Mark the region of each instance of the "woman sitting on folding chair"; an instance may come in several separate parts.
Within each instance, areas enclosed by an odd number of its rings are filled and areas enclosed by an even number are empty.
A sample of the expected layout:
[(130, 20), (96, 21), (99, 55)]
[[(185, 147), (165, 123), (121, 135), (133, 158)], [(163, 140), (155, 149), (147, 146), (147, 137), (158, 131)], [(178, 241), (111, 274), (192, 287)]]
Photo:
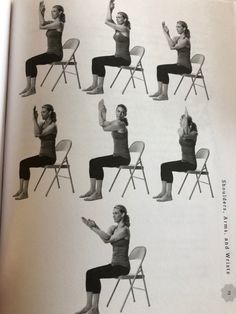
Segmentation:
[(77, 314), (81, 314), (85, 313), (90, 314), (99, 314), (99, 298), (101, 290), (101, 284), (100, 279), (105, 278), (114, 278), (123, 275), (127, 275), (130, 270), (130, 266), (128, 254), (130, 237), (130, 232), (129, 228), (130, 224), (130, 220), (126, 209), (123, 205), (116, 205), (113, 210), (113, 218), (116, 225), (112, 225), (107, 232), (102, 231), (93, 220), (87, 219), (83, 217), (82, 218), (83, 223), (86, 225), (99, 236), (104, 243), (109, 243), (113, 246), (113, 251), (112, 260), (110, 264), (98, 267), (91, 269), (86, 272), (86, 282), (87, 302), (85, 306), (81, 311), (77, 312)]
[(51, 13), (53, 21), (45, 21), (44, 17), (45, 11), (45, 6), (43, 0), (39, 4), (39, 19), (40, 29), (47, 30), (46, 34), (47, 38), (47, 43), (48, 47), (47, 52), (33, 57), (27, 60), (25, 66), (27, 84), (26, 87), (20, 94), (24, 97), (35, 94), (36, 92), (36, 87), (37, 65), (51, 64), (50, 63), (62, 60), (63, 56), (62, 43), (62, 33), (64, 28), (65, 18), (64, 10), (62, 6), (58, 5), (53, 6)]
[(38, 155), (25, 159), (20, 162), (19, 170), (20, 186), (18, 192), (12, 196), (17, 200), (20, 200), (28, 198), (28, 187), (30, 176), (30, 167), (44, 167), (45, 165), (49, 165), (54, 164), (56, 160), (55, 141), (57, 133), (56, 118), (56, 114), (54, 111), (53, 106), (49, 104), (42, 105), (41, 116), (44, 121), (38, 123), (38, 113), (35, 106), (33, 112), (34, 135), (40, 139), (41, 143), (40, 151)]
[(92, 68), (93, 80), (92, 85), (82, 91), (86, 91), (89, 95), (100, 94), (104, 94), (103, 87), (105, 73), (105, 66), (111, 66), (115, 67), (126, 66), (130, 65), (131, 61), (129, 49), (130, 39), (130, 24), (127, 13), (122, 12), (118, 12), (116, 19), (117, 23), (116, 24), (112, 18), (112, 13), (115, 7), (114, 2), (116, 0), (110, 0), (107, 13), (105, 24), (115, 30), (115, 33), (113, 37), (116, 43), (116, 50), (115, 55), (106, 56), (98, 57), (92, 59)]
[(172, 201), (172, 190), (173, 176), (172, 171), (180, 172), (184, 172), (190, 170), (195, 170), (197, 166), (195, 152), (195, 147), (198, 133), (196, 124), (192, 120), (191, 116), (189, 116), (186, 109), (185, 114), (181, 116), (180, 121), (180, 127), (178, 131), (179, 137), (179, 143), (181, 147), (182, 153), (182, 160), (168, 162), (161, 164), (161, 169), (162, 191), (158, 195), (153, 197), (159, 202)]
[(99, 121), (99, 125), (103, 128), (104, 131), (110, 131), (114, 142), (114, 151), (112, 155), (105, 156), (96, 158), (90, 160), (89, 165), (90, 184), (90, 188), (88, 192), (80, 196), (82, 198), (86, 201), (92, 201), (102, 199), (102, 186), (104, 175), (103, 167), (118, 167), (122, 165), (128, 165), (130, 162), (130, 156), (128, 144), (128, 132), (127, 128), (128, 122), (126, 117), (127, 113), (127, 108), (123, 104), (119, 104), (116, 109), (116, 119), (110, 122), (106, 120), (106, 108), (103, 99), (98, 104)]
[(184, 73), (188, 74), (192, 72), (192, 68), (190, 58), (190, 50), (191, 46), (190, 41), (190, 32), (187, 25), (184, 21), (178, 21), (176, 27), (177, 33), (180, 35), (172, 38), (170, 36), (168, 27), (165, 24), (165, 22), (162, 23), (162, 27), (170, 48), (172, 50), (176, 50), (178, 55), (177, 64), (166, 64), (157, 66), (157, 71), (158, 91), (152, 95), (149, 96), (156, 100), (160, 101), (164, 100), (168, 100), (168, 91), (169, 77), (168, 73), (179, 74), (184, 74)]

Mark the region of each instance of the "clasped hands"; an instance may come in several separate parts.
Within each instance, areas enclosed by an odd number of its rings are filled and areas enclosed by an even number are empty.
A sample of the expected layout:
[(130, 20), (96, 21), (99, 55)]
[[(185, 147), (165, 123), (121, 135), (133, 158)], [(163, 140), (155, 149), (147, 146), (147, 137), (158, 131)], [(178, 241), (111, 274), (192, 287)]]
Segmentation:
[(85, 217), (81, 217), (83, 223), (90, 228), (96, 227), (97, 229), (97, 224), (95, 223), (96, 222), (90, 219), (86, 219)]

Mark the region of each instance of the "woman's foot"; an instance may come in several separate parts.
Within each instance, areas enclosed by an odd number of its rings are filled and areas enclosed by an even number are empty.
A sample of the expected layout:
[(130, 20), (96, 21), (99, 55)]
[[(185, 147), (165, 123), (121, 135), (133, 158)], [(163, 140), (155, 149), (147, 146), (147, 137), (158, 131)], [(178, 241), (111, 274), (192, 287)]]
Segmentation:
[(94, 193), (88, 197), (83, 199), (86, 201), (93, 201), (97, 200), (102, 199), (102, 194), (96, 192)]
[(161, 202), (173, 201), (172, 200), (172, 196), (168, 194), (164, 194), (162, 197), (157, 199), (156, 201)]
[(87, 94), (92, 95), (101, 94), (105, 93), (104, 92), (103, 88), (97, 87), (92, 90), (87, 92)]
[(15, 200), (21, 200), (29, 198), (28, 197), (28, 193), (26, 192), (21, 192), (16, 198), (15, 196)]
[(152, 197), (153, 199), (157, 199), (163, 197), (165, 194), (165, 192), (162, 192), (157, 195)]
[(85, 306), (83, 309), (75, 313), (76, 314), (83, 314), (88, 312), (91, 308), (91, 306)]
[(85, 198), (90, 196), (96, 192), (93, 191), (90, 191), (86, 192), (86, 193), (79, 196), (79, 198)]
[(160, 94), (162, 95), (157, 96), (159, 97), (154, 97), (153, 100), (160, 101), (168, 100), (168, 96), (166, 95)]
[(98, 308), (92, 308), (86, 313), (89, 314), (99, 314), (99, 312)]
[(87, 88), (81, 90), (83, 91), (87, 91), (85, 92), (90, 91), (91, 91), (95, 89), (97, 86), (92, 85)]
[(19, 93), (19, 95), (26, 94), (24, 93), (28, 92), (29, 89), (30, 91), (30, 87), (26, 87), (24, 90)]
[(23, 94), (22, 93), (22, 97), (26, 97), (31, 95), (36, 94), (36, 90), (34, 89), (29, 89), (28, 91)]
[(11, 196), (13, 197), (17, 197), (23, 192), (21, 190), (17, 191), (14, 195)]
[(161, 95), (162, 93), (158, 91), (155, 93), (148, 96), (151, 97), (157, 97)]

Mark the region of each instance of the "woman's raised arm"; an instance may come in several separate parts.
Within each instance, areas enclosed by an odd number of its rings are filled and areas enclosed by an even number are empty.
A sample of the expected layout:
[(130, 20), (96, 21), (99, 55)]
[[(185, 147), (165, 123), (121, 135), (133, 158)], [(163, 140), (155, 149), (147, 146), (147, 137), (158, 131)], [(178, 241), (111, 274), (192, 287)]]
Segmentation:
[(108, 7), (105, 23), (106, 25), (110, 27), (116, 31), (118, 31), (122, 33), (126, 36), (130, 35), (129, 34), (129, 28), (124, 25), (119, 25), (115, 23), (112, 17), (112, 13), (115, 7), (114, 0), (110, 0)]

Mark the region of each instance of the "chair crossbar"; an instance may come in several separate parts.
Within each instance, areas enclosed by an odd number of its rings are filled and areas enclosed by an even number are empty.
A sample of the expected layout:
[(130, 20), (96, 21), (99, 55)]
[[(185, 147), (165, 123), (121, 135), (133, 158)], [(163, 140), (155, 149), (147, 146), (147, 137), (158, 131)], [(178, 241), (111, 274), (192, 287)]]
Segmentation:
[(137, 179), (144, 180), (144, 178), (136, 176), (132, 176), (132, 177)]

